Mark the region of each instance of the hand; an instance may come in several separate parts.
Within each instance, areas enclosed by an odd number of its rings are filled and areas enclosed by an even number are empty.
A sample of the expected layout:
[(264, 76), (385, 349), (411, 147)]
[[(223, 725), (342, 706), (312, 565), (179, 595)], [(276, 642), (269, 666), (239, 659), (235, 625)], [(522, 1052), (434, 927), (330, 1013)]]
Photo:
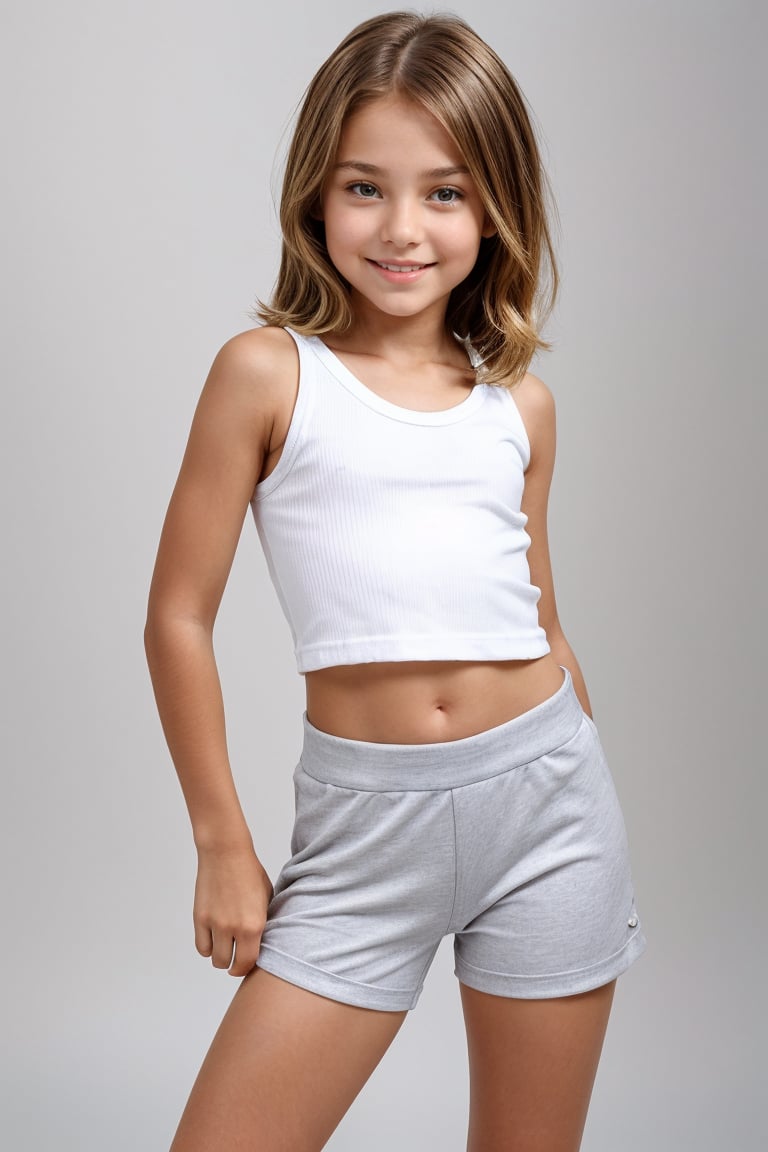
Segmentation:
[(220, 969), (227, 969), (232, 976), (245, 976), (256, 964), (268, 906), (274, 891), (271, 881), (252, 848), (239, 847), (233, 848), (199, 849), (193, 914), (196, 950), (204, 957), (211, 957), (213, 966)]

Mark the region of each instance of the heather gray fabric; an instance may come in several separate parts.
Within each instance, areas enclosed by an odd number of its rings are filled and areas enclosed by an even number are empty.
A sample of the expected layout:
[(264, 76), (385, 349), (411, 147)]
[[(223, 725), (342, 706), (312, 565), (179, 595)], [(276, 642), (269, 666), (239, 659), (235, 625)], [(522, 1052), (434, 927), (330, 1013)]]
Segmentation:
[(643, 952), (646, 943), (635, 905), (624, 821), (596, 726), (583, 711), (566, 668), (562, 686), (551, 698), (518, 717), (468, 738), (429, 744), (385, 744), (346, 739), (320, 731), (303, 715), (304, 743), (294, 774), (295, 816), (290, 856), (276, 880), (258, 961), (259, 967), (322, 995), (364, 1007), (390, 1010), (413, 1009), (442, 936), (454, 932), (455, 973), (464, 983), (486, 992), (524, 998), (547, 998), (585, 991), (617, 977)]

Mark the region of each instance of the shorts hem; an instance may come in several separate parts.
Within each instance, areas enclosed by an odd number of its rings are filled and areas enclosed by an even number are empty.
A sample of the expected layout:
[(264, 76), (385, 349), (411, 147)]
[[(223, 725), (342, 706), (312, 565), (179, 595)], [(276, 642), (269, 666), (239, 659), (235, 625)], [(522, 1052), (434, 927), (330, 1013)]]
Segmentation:
[(501, 973), (479, 968), (456, 956), (454, 973), (461, 982), (476, 990), (506, 997), (525, 999), (546, 999), (572, 995), (588, 991), (610, 982), (624, 972), (645, 950), (647, 943), (642, 929), (638, 928), (621, 949), (603, 961), (585, 968), (541, 976), (531, 976)]
[(404, 989), (387, 989), (340, 977), (294, 957), (270, 945), (261, 944), (256, 966), (270, 973), (315, 993), (340, 1002), (360, 1007), (389, 1011), (410, 1010), (416, 1005), (421, 989), (413, 993)]

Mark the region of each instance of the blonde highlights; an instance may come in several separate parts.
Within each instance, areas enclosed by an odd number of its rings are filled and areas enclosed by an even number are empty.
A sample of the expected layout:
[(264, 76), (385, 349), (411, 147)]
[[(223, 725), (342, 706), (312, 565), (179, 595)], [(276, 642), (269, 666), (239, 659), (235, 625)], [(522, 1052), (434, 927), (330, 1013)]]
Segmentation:
[(278, 278), (269, 304), (257, 304), (255, 319), (310, 335), (344, 331), (353, 321), (348, 286), (329, 259), (318, 211), (323, 186), (335, 158), (345, 118), (372, 100), (395, 93), (431, 112), (456, 142), (497, 233), (483, 240), (473, 272), (452, 292), (446, 315), (447, 328), (470, 342), (482, 358), (482, 377), (487, 383), (513, 385), (523, 377), (537, 349), (550, 349), (540, 330), (553, 309), (560, 283), (547, 209), (556, 212), (524, 96), (501, 59), (460, 17), (444, 14), (426, 16), (409, 12), (394, 12), (371, 18), (353, 29), (316, 73), (304, 96), (287, 157), (280, 208), (283, 242)]

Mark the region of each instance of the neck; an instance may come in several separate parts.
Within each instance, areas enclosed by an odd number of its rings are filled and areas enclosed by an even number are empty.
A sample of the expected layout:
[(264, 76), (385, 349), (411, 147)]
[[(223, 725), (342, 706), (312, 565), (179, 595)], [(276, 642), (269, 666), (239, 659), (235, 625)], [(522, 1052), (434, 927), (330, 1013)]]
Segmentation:
[(393, 359), (401, 358), (411, 360), (438, 360), (455, 353), (459, 346), (456, 340), (448, 330), (445, 321), (445, 309), (441, 307), (412, 317), (400, 317), (388, 315), (355, 301), (355, 318), (352, 326), (337, 342), (360, 347), (373, 354), (384, 354)]

